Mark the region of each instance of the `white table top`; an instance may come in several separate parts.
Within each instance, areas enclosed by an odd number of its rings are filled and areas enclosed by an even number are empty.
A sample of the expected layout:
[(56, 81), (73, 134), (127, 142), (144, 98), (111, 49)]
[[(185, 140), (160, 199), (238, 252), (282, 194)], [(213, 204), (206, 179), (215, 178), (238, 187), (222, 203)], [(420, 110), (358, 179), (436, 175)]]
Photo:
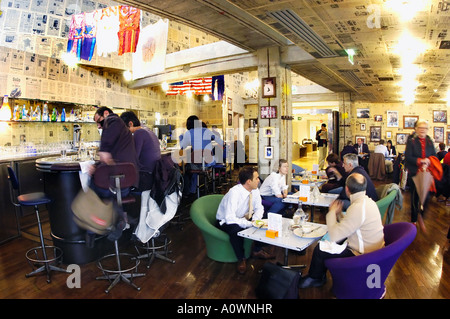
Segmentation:
[(319, 187), (328, 181), (325, 179), (319, 179), (315, 181), (311, 181), (305, 184), (300, 180), (292, 179), (291, 182), (292, 185), (298, 186), (302, 185), (314, 187), (315, 186)]
[[(320, 198), (314, 199), (316, 200), (310, 201), (308, 197), (308, 201), (302, 201), (302, 204), (323, 207), (329, 207), (333, 201), (337, 199), (339, 195), (340, 194), (321, 193), (319, 197)], [(294, 193), (296, 194), (288, 195), (285, 199), (284, 197), (283, 202), (288, 203), (297, 204), (299, 201), (299, 192)]]
[[(286, 233), (279, 237), (273, 238), (266, 237), (266, 230), (253, 227), (248, 228), (239, 232), (238, 235), (239, 236), (262, 242), (280, 247), (298, 251), (301, 251), (305, 249), (313, 243), (322, 237), (314, 238), (303, 238), (298, 236), (294, 234), (292, 230), (288, 230), (288, 226), (292, 224), (292, 219), (288, 218), (282, 218), (283, 225), (283, 229)], [(323, 227), (327, 227), (326, 225), (308, 222), (307, 225), (319, 226)]]

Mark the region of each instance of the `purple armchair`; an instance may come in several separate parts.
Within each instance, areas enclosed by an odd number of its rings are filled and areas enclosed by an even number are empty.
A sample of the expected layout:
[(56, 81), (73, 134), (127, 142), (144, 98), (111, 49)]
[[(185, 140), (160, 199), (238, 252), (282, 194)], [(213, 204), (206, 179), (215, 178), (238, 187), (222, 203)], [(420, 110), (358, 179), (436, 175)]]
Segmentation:
[(333, 282), (333, 292), (338, 299), (378, 299), (383, 298), (386, 290), (384, 283), (392, 268), (397, 260), (403, 252), (412, 242), (416, 236), (417, 230), (415, 226), (411, 223), (403, 222), (391, 224), (384, 226), (385, 247), (379, 250), (369, 253), (353, 257), (330, 259), (325, 262), (326, 267), (328, 268), (332, 276)]

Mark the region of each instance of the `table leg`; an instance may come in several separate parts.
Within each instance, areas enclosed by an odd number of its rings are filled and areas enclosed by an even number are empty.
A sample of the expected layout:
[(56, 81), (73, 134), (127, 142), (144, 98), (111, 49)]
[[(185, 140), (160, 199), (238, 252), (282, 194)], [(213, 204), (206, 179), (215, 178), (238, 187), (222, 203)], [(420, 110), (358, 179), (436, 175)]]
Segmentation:
[(314, 220), (314, 205), (309, 206), (311, 207), (310, 222), (313, 222)]
[(288, 260), (289, 253), (289, 249), (287, 248), (285, 248), (284, 261), (284, 263), (282, 264), (277, 263), (284, 268), (295, 270), (296, 269), (301, 269), (306, 268), (306, 265), (289, 265)]

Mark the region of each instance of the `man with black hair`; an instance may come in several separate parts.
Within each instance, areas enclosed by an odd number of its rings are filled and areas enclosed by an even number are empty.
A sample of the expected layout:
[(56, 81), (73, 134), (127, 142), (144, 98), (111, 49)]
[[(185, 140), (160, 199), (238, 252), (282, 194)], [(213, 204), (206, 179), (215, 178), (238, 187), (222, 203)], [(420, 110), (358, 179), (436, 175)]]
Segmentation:
[(316, 132), (316, 140), (318, 141), (319, 159), (319, 169), (322, 170), (324, 169), (324, 165), (327, 154), (328, 135), (326, 125), (327, 124), (323, 123), (320, 130)]
[(326, 216), (326, 222), (330, 241), (340, 243), (346, 240), (345, 245), (340, 253), (332, 253), (327, 250), (324, 244), (319, 243), (315, 248), (312, 258), (308, 274), (300, 280), (299, 288), (319, 287), (325, 284), (326, 280), (326, 273), (325, 260), (333, 258), (337, 258), (350, 257), (371, 252), (380, 249), (384, 247), (384, 238), (383, 227), (380, 213), (378, 207), (374, 201), (366, 195), (367, 181), (363, 175), (358, 173), (353, 173), (346, 180), (345, 190), (351, 202), (344, 217), (342, 215), (342, 203), (338, 200), (332, 203)]

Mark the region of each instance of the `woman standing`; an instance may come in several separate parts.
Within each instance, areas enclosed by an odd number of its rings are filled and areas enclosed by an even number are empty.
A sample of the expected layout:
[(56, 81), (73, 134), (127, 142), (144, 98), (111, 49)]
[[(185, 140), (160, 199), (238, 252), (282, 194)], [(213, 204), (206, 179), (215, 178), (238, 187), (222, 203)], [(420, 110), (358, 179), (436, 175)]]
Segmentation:
[(418, 120), (415, 124), (415, 134), (410, 135), (407, 142), (405, 152), (405, 165), (408, 172), (408, 184), (411, 191), (411, 220), (415, 225), (417, 221), (419, 221), (419, 225), (424, 231), (425, 229), (423, 218), (423, 211), (420, 207), (418, 192), (412, 179), (417, 173), (419, 169), (426, 169), (430, 164), (429, 156), (436, 156), (436, 153), (433, 142), (429, 136), (427, 135), (429, 126), (427, 121), (423, 120)]
[(269, 208), (268, 213), (274, 213), (283, 214), (288, 204), (281, 202), (287, 196), (288, 192), (288, 187), (286, 183), (286, 176), (289, 171), (289, 165), (287, 161), (281, 158), (276, 165), (276, 171), (272, 172), (264, 181), (260, 188), (261, 197), (264, 199), (273, 203), (273, 205)]

